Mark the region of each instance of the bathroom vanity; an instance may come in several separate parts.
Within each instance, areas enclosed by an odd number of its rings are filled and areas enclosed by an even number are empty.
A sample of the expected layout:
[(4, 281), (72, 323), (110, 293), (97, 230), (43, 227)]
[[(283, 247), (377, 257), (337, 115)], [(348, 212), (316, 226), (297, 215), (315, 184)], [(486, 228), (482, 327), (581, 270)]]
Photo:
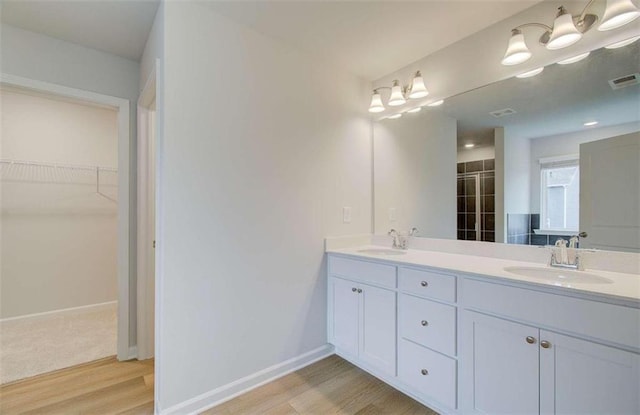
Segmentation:
[(640, 279), (638, 275), (596, 271), (585, 283), (571, 276), (568, 283), (561, 278), (520, 275), (504, 270), (549, 269), (542, 264), (476, 256), (416, 250), (386, 252), (382, 247), (328, 249), (328, 337), (337, 354), (428, 406), (442, 413), (541, 414), (581, 413), (640, 414)]

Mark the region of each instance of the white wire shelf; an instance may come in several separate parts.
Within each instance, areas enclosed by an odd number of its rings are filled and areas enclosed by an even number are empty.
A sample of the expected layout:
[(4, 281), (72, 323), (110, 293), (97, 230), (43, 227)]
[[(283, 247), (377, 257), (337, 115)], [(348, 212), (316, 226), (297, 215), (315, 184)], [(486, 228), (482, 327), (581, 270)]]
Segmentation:
[(65, 185), (76, 185), (95, 186), (95, 192), (104, 198), (117, 203), (116, 192), (104, 192), (118, 187), (118, 172), (117, 168), (97, 166), (76, 165), (18, 160), (0, 159), (0, 181), (18, 183), (43, 183)]

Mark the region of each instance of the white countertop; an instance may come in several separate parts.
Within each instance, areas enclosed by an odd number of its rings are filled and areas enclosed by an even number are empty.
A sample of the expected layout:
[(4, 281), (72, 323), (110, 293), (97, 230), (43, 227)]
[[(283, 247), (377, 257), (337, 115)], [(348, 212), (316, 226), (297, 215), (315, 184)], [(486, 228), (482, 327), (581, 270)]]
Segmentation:
[(640, 305), (640, 275), (587, 269), (586, 272), (610, 279), (614, 283), (587, 283), (546, 281), (546, 280), (518, 275), (505, 271), (504, 268), (517, 266), (549, 268), (546, 264), (531, 262), (518, 261), (478, 256), (409, 249), (402, 255), (382, 255), (359, 252), (364, 249), (384, 249), (388, 247), (376, 245), (366, 245), (354, 247), (337, 249), (327, 249), (327, 253), (340, 254), (401, 265), (410, 265), (425, 266), (485, 276), (537, 285), (542, 287), (558, 289), (563, 292), (583, 293), (611, 297), (622, 300), (629, 300)]

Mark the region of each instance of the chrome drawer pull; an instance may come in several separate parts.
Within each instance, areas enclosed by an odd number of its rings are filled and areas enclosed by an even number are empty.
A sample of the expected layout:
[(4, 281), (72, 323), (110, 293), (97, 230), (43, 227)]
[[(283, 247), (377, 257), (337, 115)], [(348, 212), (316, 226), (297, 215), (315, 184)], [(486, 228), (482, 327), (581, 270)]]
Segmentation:
[(534, 344), (536, 340), (535, 338), (531, 336), (527, 336), (526, 338), (526, 342), (530, 344)]
[(355, 288), (356, 287), (352, 288), (352, 292), (356, 292), (358, 290)]
[(422, 281), (421, 284), (422, 287), (426, 287), (428, 286), (428, 282), (426, 281)]
[(540, 342), (541, 347), (545, 348), (546, 349), (550, 348), (551, 347), (551, 343), (545, 340), (544, 340)]
[(421, 323), (422, 326), (426, 326), (428, 325), (428, 321), (424, 320), (422, 320)]
[(422, 369), (421, 372), (421, 374), (426, 376), (427, 374), (428, 376), (428, 370), (426, 369)]

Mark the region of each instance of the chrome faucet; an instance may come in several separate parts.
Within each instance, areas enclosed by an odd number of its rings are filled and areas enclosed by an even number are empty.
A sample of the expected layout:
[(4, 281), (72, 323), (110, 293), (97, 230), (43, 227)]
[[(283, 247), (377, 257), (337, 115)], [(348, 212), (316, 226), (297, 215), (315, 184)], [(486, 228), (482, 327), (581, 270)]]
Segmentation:
[(580, 253), (576, 246), (578, 238), (579, 237), (575, 236), (571, 238), (569, 248), (567, 248), (567, 241), (563, 239), (558, 239), (555, 244), (555, 246), (551, 248), (551, 253), (549, 265), (553, 267), (565, 268), (581, 270), (583, 269), (580, 260)]
[(408, 242), (409, 238), (414, 236), (418, 234), (418, 229), (414, 227), (406, 234), (402, 234), (394, 229), (391, 229), (388, 233), (388, 235), (393, 237), (393, 241), (392, 248), (395, 249), (401, 249), (405, 250), (408, 249)]
[(399, 234), (395, 229), (391, 229), (387, 234), (393, 238), (393, 242), (392, 247), (394, 249), (399, 249), (400, 247), (400, 243)]

